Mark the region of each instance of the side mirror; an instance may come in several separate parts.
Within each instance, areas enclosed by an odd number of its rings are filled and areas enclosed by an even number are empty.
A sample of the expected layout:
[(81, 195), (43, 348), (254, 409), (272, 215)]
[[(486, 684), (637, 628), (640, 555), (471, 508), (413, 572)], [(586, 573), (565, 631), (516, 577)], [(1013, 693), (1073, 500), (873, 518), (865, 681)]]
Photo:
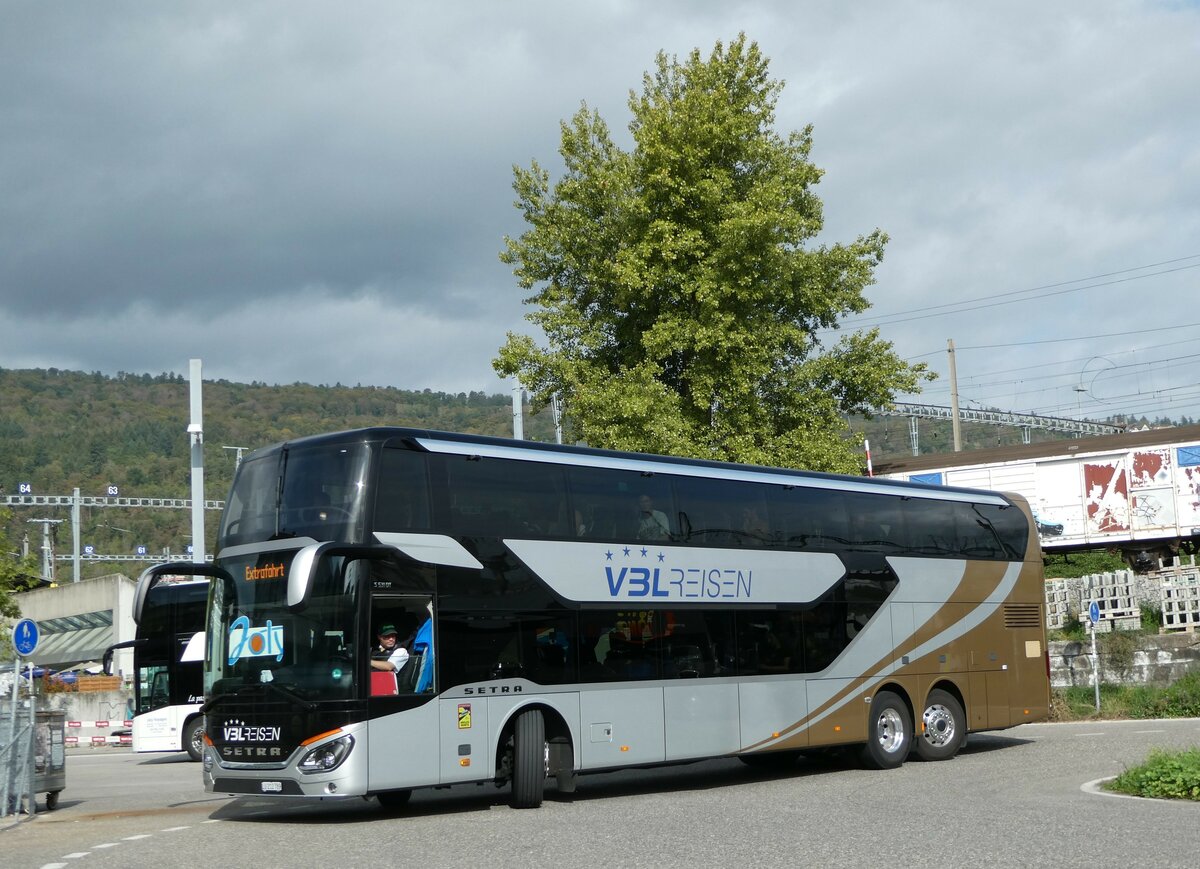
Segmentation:
[(221, 568), (207, 564), (184, 562), (173, 563), (169, 562), (155, 565), (148, 568), (139, 576), (134, 598), (132, 615), (135, 622), (140, 624), (146, 600), (151, 589), (165, 576), (207, 576), (217, 578), (231, 579), (228, 573)]
[(324, 560), (334, 557), (344, 557), (349, 560), (384, 560), (400, 552), (395, 547), (383, 545), (349, 544), (334, 542), (325, 542), (304, 547), (295, 556), (288, 571), (287, 580), (287, 605), (290, 612), (300, 612), (307, 606), (316, 574)]
[(112, 663), (115, 650), (135, 647), (143, 645), (147, 643), (147, 638), (141, 638), (121, 642), (111, 645), (105, 649), (102, 660), (103, 672), (106, 676), (112, 676)]

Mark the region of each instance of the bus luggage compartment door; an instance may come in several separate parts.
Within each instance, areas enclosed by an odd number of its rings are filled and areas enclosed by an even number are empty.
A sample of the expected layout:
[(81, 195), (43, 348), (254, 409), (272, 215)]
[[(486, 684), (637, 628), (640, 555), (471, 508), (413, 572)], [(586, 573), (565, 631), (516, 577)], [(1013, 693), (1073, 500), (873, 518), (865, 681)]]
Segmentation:
[(728, 754), (740, 749), (739, 687), (736, 683), (706, 684), (693, 680), (683, 680), (677, 685), (669, 685), (664, 688), (664, 697), (666, 728), (666, 760), (672, 760)]
[(664, 699), (662, 687), (616, 688), (608, 689), (593, 686), (591, 690), (580, 694), (581, 748), (583, 769), (592, 769), (660, 762), (665, 759)]

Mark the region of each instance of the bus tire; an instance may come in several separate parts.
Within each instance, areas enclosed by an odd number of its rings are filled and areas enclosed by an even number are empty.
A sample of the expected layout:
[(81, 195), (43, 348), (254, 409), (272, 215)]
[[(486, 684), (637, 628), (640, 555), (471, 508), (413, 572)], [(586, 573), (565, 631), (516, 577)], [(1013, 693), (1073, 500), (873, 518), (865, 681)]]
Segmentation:
[(921, 731), (914, 741), (918, 756), (924, 760), (946, 760), (955, 756), (965, 741), (966, 731), (965, 715), (961, 705), (950, 693), (936, 688), (928, 696), (923, 714)]
[(192, 718), (185, 724), (182, 743), (191, 760), (200, 761), (203, 753), (204, 717), (199, 715)]
[(880, 691), (872, 700), (868, 724), (868, 737), (861, 754), (864, 765), (869, 768), (882, 770), (898, 768), (905, 760), (911, 747), (913, 727), (908, 707), (900, 696), (890, 691)]
[(542, 804), (547, 770), (548, 745), (546, 741), (544, 720), (540, 710), (533, 709), (520, 713), (515, 722), (513, 748), (512, 804), (514, 808), (537, 808)]

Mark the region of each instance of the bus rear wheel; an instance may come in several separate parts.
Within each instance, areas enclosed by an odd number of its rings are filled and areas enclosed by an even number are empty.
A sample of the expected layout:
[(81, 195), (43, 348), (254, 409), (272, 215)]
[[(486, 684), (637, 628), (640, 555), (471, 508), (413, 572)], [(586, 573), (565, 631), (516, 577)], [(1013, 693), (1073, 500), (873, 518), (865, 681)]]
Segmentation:
[(922, 717), (922, 729), (915, 746), (918, 756), (924, 760), (946, 760), (955, 756), (965, 741), (966, 731), (965, 717), (961, 704), (949, 693), (940, 689), (935, 689), (929, 694)]
[(539, 710), (527, 710), (518, 716), (515, 723), (513, 745), (512, 804), (514, 808), (537, 808), (542, 804), (548, 765), (548, 744), (545, 738), (545, 726), (542, 714)]
[(868, 725), (868, 738), (861, 755), (864, 765), (870, 768), (883, 770), (897, 768), (905, 761), (911, 746), (912, 723), (908, 707), (899, 695), (889, 691), (880, 691), (872, 700)]
[(203, 753), (204, 721), (203, 716), (196, 716), (188, 721), (184, 728), (183, 745), (192, 761), (200, 761)]

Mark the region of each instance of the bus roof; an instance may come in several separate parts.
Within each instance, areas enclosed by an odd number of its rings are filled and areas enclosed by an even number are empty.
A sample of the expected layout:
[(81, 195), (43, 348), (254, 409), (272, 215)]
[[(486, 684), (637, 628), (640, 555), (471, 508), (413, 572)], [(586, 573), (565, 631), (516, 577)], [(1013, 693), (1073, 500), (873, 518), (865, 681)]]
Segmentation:
[(308, 436), (257, 449), (245, 458), (249, 461), (276, 452), (282, 448), (332, 446), (349, 443), (384, 443), (396, 441), (427, 452), (500, 457), (528, 461), (611, 467), (645, 471), (810, 487), (959, 501), (984, 499), (1005, 502), (1009, 499), (984, 490), (866, 477), (698, 459), (515, 440), (507, 438), (401, 427), (378, 426)]

